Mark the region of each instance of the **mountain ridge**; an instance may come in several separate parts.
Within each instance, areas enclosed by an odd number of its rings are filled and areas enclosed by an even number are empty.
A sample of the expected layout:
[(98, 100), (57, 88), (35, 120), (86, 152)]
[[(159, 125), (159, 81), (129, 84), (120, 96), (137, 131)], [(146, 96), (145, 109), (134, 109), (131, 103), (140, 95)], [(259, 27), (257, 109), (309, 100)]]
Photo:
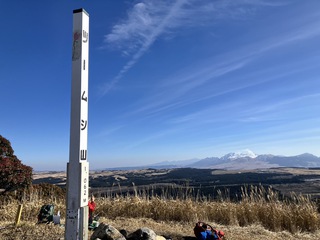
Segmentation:
[[(261, 169), (281, 167), (291, 167), (314, 168), (320, 167), (320, 158), (312, 154), (308, 153), (303, 153), (298, 155), (292, 156), (286, 156), (267, 154), (262, 154), (258, 155), (254, 153), (251, 150), (247, 149), (241, 152), (228, 153), (221, 157), (209, 157), (202, 159), (198, 159), (196, 158), (187, 160), (175, 161), (165, 161), (143, 166), (130, 167), (130, 169), (135, 169), (152, 168), (159, 169), (186, 168), (213, 169), (238, 170), (246, 170)], [(126, 167), (120, 167), (118, 168), (107, 168), (110, 170), (126, 170)]]

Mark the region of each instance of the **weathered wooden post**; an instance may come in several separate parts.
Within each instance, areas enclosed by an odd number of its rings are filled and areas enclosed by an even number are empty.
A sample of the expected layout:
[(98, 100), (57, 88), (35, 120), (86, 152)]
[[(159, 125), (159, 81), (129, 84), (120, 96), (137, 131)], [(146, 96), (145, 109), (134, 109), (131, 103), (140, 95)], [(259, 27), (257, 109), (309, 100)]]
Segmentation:
[(15, 222), (15, 226), (18, 226), (20, 223), (21, 216), (23, 207), (23, 204), (19, 204), (16, 216)]
[(89, 14), (83, 9), (78, 9), (73, 11), (73, 35), (72, 58), (72, 81), (71, 104), (70, 148), (69, 161), (67, 165), (67, 190), (66, 211), (65, 240), (88, 239), (88, 227), (89, 173), (89, 164), (87, 158), (87, 144), (88, 122), (88, 90), (89, 42)]

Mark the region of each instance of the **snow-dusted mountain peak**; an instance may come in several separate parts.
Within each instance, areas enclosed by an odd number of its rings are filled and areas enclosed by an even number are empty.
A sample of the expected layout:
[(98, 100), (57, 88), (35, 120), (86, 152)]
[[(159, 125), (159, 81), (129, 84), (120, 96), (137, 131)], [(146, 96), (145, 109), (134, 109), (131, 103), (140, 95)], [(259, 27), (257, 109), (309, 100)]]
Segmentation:
[(227, 159), (232, 160), (240, 158), (244, 158), (248, 157), (251, 158), (255, 158), (258, 156), (250, 150), (248, 149), (246, 149), (238, 152), (226, 154), (226, 155), (221, 158), (223, 159)]

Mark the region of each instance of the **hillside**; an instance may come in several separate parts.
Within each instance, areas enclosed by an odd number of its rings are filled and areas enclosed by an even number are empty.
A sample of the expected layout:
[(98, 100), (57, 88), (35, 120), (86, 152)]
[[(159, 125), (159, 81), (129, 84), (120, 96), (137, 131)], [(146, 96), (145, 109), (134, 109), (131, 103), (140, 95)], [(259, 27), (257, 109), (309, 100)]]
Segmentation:
[[(205, 169), (180, 168), (174, 169), (154, 169), (132, 170), (118, 170), (90, 171), (90, 183), (91, 191), (100, 195), (120, 193), (121, 192), (133, 192), (135, 189), (139, 191), (151, 191), (160, 193), (164, 190), (174, 192), (178, 189), (187, 189), (195, 194), (217, 196), (218, 191), (228, 191), (229, 198), (235, 198), (239, 193), (244, 185), (261, 185), (266, 187), (271, 186), (276, 190), (284, 194), (289, 194), (292, 190), (298, 194), (310, 194), (314, 198), (320, 198), (319, 190), (320, 186), (320, 169), (290, 168), (277, 168), (258, 170), (232, 171)], [(64, 186), (66, 181), (66, 172), (46, 172), (44, 173), (34, 173), (34, 183), (49, 183)]]

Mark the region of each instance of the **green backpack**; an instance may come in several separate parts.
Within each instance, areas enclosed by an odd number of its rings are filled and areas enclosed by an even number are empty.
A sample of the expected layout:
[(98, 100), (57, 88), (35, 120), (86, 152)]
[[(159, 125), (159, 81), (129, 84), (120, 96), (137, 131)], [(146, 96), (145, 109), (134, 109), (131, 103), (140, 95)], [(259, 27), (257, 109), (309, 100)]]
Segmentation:
[(53, 221), (54, 205), (50, 204), (47, 204), (42, 206), (38, 215), (38, 223), (49, 223)]

